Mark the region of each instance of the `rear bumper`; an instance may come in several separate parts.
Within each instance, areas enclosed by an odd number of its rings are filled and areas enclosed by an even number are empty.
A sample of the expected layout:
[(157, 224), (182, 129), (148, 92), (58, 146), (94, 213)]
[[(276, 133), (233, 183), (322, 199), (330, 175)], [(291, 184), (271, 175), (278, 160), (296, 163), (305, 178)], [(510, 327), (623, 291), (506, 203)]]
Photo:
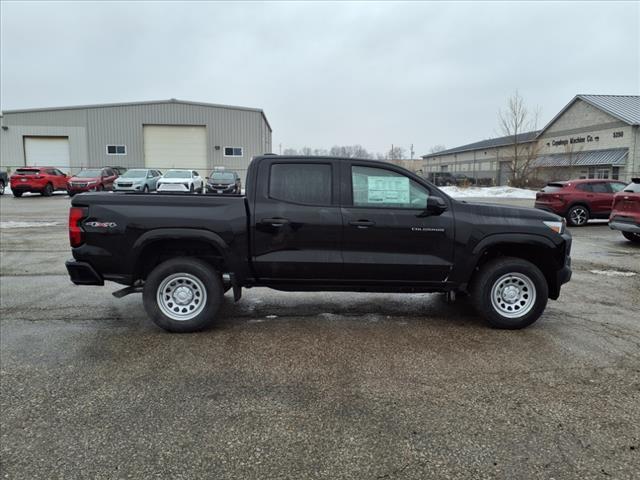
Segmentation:
[(67, 260), (65, 264), (71, 280), (75, 285), (97, 285), (101, 286), (104, 285), (104, 280), (102, 276), (96, 272), (90, 264), (85, 262), (80, 262), (72, 260)]
[(640, 225), (632, 222), (628, 222), (618, 221), (614, 220), (609, 223), (609, 227), (614, 230), (618, 230), (620, 231), (633, 233), (640, 234)]

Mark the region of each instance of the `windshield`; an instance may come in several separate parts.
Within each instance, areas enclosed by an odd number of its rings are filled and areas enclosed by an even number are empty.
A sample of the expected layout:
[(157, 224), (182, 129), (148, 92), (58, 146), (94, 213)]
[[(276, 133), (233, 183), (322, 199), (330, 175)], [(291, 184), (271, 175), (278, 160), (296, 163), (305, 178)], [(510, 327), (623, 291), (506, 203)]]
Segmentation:
[(189, 171), (174, 170), (170, 170), (164, 174), (164, 178), (190, 178), (191, 176), (191, 172)]
[(222, 181), (234, 181), (235, 178), (233, 173), (223, 172), (214, 172), (210, 175), (213, 180)]
[(146, 177), (147, 173), (147, 170), (143, 169), (133, 169), (126, 171), (122, 176), (121, 174), (121, 178), (142, 178)]
[(83, 170), (76, 174), (75, 176), (79, 178), (93, 178), (100, 177), (101, 175), (101, 170), (97, 169), (86, 169), (88, 170)]

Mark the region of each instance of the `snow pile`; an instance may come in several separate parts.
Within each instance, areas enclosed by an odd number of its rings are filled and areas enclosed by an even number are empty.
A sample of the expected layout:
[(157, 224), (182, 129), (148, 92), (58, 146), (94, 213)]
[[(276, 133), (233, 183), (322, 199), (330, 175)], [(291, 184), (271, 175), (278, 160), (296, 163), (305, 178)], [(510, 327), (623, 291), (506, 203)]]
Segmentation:
[(457, 198), (471, 197), (478, 198), (510, 198), (531, 199), (535, 199), (536, 195), (536, 191), (527, 189), (516, 188), (507, 186), (483, 187), (471, 187), (463, 188), (456, 186), (445, 186), (439, 188), (452, 197)]
[(612, 277), (616, 276), (631, 277), (636, 275), (636, 273), (632, 272), (625, 271), (605, 270), (590, 270), (590, 273), (598, 275), (602, 275)]
[(36, 222), (14, 221), (0, 221), (0, 229), (28, 228), (41, 227), (48, 227), (60, 225), (60, 223), (56, 222)]

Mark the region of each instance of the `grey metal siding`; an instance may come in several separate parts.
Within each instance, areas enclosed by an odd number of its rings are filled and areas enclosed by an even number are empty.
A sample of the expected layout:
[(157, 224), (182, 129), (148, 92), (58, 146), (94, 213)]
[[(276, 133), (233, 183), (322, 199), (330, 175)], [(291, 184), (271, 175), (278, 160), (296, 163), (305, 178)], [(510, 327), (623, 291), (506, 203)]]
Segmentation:
[[(143, 125), (196, 125), (205, 126), (207, 131), (207, 156), (209, 168), (225, 165), (237, 169), (244, 179), (251, 158), (271, 150), (271, 131), (262, 112), (258, 110), (236, 109), (229, 107), (201, 105), (168, 101), (164, 102), (91, 107), (74, 109), (60, 109), (44, 111), (5, 113), (1, 123), (9, 128), (1, 133), (2, 153), (1, 164), (7, 166), (24, 166), (23, 135), (58, 135), (69, 136), (72, 169), (90, 166), (116, 165), (127, 167), (144, 167)], [(126, 145), (127, 155), (106, 155), (106, 145)], [(243, 157), (224, 157), (224, 146), (243, 147)]]

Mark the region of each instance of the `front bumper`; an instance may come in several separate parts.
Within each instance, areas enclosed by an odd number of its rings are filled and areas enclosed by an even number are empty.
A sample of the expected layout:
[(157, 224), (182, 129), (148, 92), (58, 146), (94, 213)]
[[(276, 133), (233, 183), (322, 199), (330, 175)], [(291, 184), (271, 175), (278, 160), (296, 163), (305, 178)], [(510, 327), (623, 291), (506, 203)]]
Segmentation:
[(122, 186), (115, 184), (114, 185), (114, 191), (133, 192), (138, 192), (142, 191), (145, 185), (143, 184), (138, 184), (130, 186)]
[(97, 273), (89, 263), (72, 260), (67, 260), (65, 264), (71, 280), (75, 285), (97, 285), (101, 286), (104, 285), (104, 278), (98, 273)]
[(236, 184), (228, 185), (221, 185), (207, 184), (206, 187), (208, 193), (227, 194), (236, 193)]

